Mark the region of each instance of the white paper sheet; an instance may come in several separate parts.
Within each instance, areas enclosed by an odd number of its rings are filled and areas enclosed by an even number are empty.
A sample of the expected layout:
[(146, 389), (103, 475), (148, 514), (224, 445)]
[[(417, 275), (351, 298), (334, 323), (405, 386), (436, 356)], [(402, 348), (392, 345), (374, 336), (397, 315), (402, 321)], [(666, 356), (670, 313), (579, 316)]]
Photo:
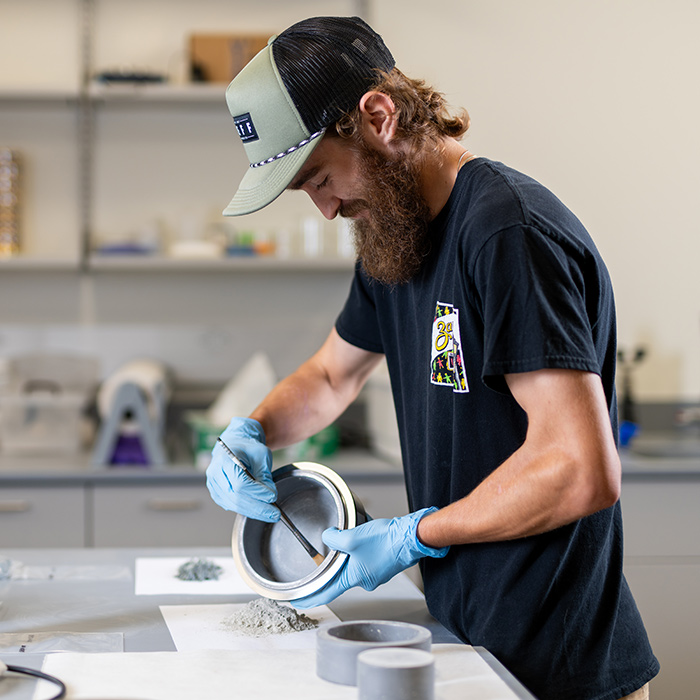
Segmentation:
[(120, 652), (124, 649), (123, 633), (116, 632), (104, 633), (88, 633), (56, 631), (40, 632), (0, 633), (0, 653), (30, 653), (77, 652)]
[(185, 557), (161, 557), (151, 558), (145, 557), (135, 559), (135, 595), (146, 595), (180, 594), (189, 595), (241, 595), (254, 593), (238, 574), (232, 557), (214, 557), (206, 559), (221, 567), (223, 571), (217, 580), (201, 581), (183, 581), (177, 578), (178, 568), (192, 559)]
[[(65, 700), (115, 700), (191, 700), (199, 698), (252, 698), (262, 700), (357, 700), (357, 687), (337, 685), (321, 679), (315, 674), (315, 650), (278, 650), (272, 655), (253, 650), (235, 651), (209, 650), (194, 652), (163, 652), (108, 654), (58, 654), (46, 656), (42, 670), (63, 680), (69, 689)], [(436, 700), (463, 700), (468, 697), (483, 700), (515, 700), (519, 698), (471, 647), (459, 644), (433, 645), (436, 667)], [(40, 681), (33, 700), (50, 697), (55, 691), (44, 681)]]
[[(213, 604), (211, 605), (161, 605), (160, 609), (178, 651), (195, 651), (207, 649), (240, 650), (311, 649), (315, 649), (316, 637), (316, 629), (257, 637), (234, 632), (222, 626), (222, 621), (242, 608), (245, 604)], [(326, 605), (302, 613), (318, 621), (320, 626), (340, 620)]]

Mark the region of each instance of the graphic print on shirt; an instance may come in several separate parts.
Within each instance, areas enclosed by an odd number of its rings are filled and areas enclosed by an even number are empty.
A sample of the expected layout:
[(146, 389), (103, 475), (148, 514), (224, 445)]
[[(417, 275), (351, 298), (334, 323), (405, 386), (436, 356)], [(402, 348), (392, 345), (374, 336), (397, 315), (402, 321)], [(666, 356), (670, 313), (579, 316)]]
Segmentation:
[(464, 366), (464, 361), (459, 326), (459, 310), (450, 304), (437, 301), (436, 308), (432, 329), (431, 365), (431, 383), (451, 387), (454, 392), (463, 393), (470, 392)]

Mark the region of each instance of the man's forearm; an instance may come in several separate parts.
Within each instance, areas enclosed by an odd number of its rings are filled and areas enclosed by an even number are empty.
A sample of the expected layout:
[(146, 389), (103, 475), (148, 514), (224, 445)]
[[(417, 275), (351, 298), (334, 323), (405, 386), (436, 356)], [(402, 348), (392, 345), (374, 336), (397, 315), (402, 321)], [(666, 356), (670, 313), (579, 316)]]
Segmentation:
[[(541, 453), (535, 456), (525, 447), (513, 455), (467, 496), (426, 517), (419, 525), (418, 536), (426, 546), (437, 547), (458, 544), (509, 540), (539, 534), (565, 525), (615, 503), (616, 497), (613, 490), (604, 486), (596, 488), (596, 482), (605, 485), (611, 478), (594, 470), (593, 466), (587, 469), (574, 455), (554, 450), (548, 454)], [(608, 463), (599, 463), (598, 470), (614, 471), (616, 467), (613, 457)]]
[(252, 413), (250, 417), (260, 422), (265, 432), (268, 447), (274, 450), (293, 444), (316, 433), (336, 420), (356, 397), (371, 372), (383, 356), (362, 350), (346, 342), (333, 330), (320, 349), (293, 373), (279, 383)]
[(340, 402), (323, 377), (305, 364), (278, 384), (249, 416), (261, 423), (265, 433), (267, 444), (270, 449), (279, 449), (300, 441), (316, 433), (328, 425), (340, 415), (346, 406)]
[(523, 445), (468, 495), (423, 519), (418, 526), (418, 536), (427, 546), (440, 547), (448, 545), (507, 540), (538, 534), (567, 524), (614, 504), (619, 497), (621, 474), (620, 460), (615, 446), (602, 387), (597, 375), (567, 370), (543, 370), (507, 377), (511, 391), (528, 415), (528, 433)]

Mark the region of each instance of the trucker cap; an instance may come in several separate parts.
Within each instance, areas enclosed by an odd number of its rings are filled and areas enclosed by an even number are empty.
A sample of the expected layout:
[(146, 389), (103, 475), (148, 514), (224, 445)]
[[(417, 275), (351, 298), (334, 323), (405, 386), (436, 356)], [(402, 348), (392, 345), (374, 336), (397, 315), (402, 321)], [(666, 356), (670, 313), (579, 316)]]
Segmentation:
[(226, 101), (250, 163), (235, 195), (223, 213), (226, 217), (248, 214), (267, 206), (285, 190), (320, 141), (327, 127), (357, 106), (361, 97), (377, 80), (377, 71), (390, 71), (394, 66), (394, 59), (380, 36), (358, 17), (316, 17), (301, 21), (270, 39), (267, 46), (254, 57), (229, 85), (226, 91)]

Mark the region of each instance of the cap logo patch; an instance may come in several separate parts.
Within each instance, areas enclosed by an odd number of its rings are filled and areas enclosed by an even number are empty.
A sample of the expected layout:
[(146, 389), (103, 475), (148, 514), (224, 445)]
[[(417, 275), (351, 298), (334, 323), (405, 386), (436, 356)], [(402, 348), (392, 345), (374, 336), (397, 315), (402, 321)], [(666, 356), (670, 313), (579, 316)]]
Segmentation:
[(234, 122), (239, 136), (244, 144), (253, 141), (259, 140), (259, 137), (253, 123), (250, 113), (245, 113), (245, 114), (234, 116)]

